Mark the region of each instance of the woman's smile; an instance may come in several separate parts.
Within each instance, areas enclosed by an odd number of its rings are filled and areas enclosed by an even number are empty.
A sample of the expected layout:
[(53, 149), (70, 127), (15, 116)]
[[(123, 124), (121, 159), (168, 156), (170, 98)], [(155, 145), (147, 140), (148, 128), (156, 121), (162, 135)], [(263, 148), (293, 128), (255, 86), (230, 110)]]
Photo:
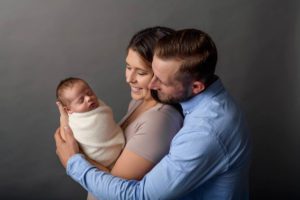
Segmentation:
[(140, 93), (141, 92), (143, 88), (138, 87), (134, 86), (131, 86), (131, 91), (134, 93)]

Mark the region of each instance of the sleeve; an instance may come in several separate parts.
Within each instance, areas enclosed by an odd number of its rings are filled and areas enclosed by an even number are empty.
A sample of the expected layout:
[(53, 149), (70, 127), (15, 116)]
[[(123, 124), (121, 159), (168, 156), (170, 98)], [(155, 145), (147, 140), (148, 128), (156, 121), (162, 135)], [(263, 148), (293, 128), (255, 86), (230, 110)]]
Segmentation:
[(164, 109), (156, 110), (149, 112), (141, 117), (136, 124), (135, 129), (131, 130), (136, 132), (133, 135), (128, 141), (125, 147), (129, 150), (146, 159), (154, 163), (159, 162), (163, 156), (167, 154), (169, 151), (171, 141), (175, 134), (178, 132), (182, 125), (182, 117), (177, 111), (170, 107), (165, 107)]
[(98, 170), (86, 164), (86, 161), (81, 157), (71, 158), (68, 163), (67, 172), (73, 179), (79, 183), (96, 197), (100, 199), (178, 199), (192, 190), (198, 187), (210, 178), (221, 172), (227, 164), (219, 161), (223, 158), (222, 150), (216, 139), (203, 134), (198, 134), (191, 132), (186, 132), (177, 136), (173, 140), (171, 149), (169, 154), (162, 159), (141, 181), (127, 180), (119, 178)]

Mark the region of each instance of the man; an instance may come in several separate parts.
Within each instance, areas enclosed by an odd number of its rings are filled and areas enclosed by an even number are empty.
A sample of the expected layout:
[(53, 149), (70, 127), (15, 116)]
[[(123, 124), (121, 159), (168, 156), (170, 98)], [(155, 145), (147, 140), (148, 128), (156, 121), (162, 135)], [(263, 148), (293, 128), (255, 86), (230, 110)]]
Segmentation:
[(140, 181), (121, 179), (101, 171), (89, 164), (79, 152), (78, 147), (69, 128), (65, 130), (67, 137), (66, 141), (61, 139), (59, 131), (56, 132), (55, 137), (57, 148), (57, 153), (63, 165), (67, 168), (67, 172), (71, 177), (99, 199), (203, 199), (207, 200), (222, 199), (249, 199), (248, 184), (248, 176), (250, 153), (250, 142), (248, 130), (242, 113), (223, 86), (219, 78), (214, 74), (217, 60), (217, 51), (213, 41), (206, 33), (195, 29), (184, 29), (163, 38), (158, 43), (155, 49), (155, 55), (152, 63), (154, 75), (149, 87), (157, 91), (157, 96), (162, 102), (171, 103), (180, 102), (185, 118), (183, 127), (177, 134), (172, 141), (169, 153)]

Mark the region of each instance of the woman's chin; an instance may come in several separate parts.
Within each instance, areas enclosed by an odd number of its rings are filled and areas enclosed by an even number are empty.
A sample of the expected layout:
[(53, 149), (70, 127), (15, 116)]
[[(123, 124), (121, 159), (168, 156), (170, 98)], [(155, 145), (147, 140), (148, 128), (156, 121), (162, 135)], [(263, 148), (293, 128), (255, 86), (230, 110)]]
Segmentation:
[(144, 95), (131, 92), (131, 98), (135, 100), (140, 100), (144, 99)]

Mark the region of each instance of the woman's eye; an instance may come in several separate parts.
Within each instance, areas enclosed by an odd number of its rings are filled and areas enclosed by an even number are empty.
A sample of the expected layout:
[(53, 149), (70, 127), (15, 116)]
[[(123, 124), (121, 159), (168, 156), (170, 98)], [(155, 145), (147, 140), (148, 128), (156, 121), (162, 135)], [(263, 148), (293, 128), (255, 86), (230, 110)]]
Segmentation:
[(126, 64), (126, 68), (127, 70), (131, 70), (131, 67), (127, 65)]
[(143, 75), (141, 76), (146, 75), (148, 74), (146, 73), (148, 72), (140, 71), (136, 73), (139, 75)]

